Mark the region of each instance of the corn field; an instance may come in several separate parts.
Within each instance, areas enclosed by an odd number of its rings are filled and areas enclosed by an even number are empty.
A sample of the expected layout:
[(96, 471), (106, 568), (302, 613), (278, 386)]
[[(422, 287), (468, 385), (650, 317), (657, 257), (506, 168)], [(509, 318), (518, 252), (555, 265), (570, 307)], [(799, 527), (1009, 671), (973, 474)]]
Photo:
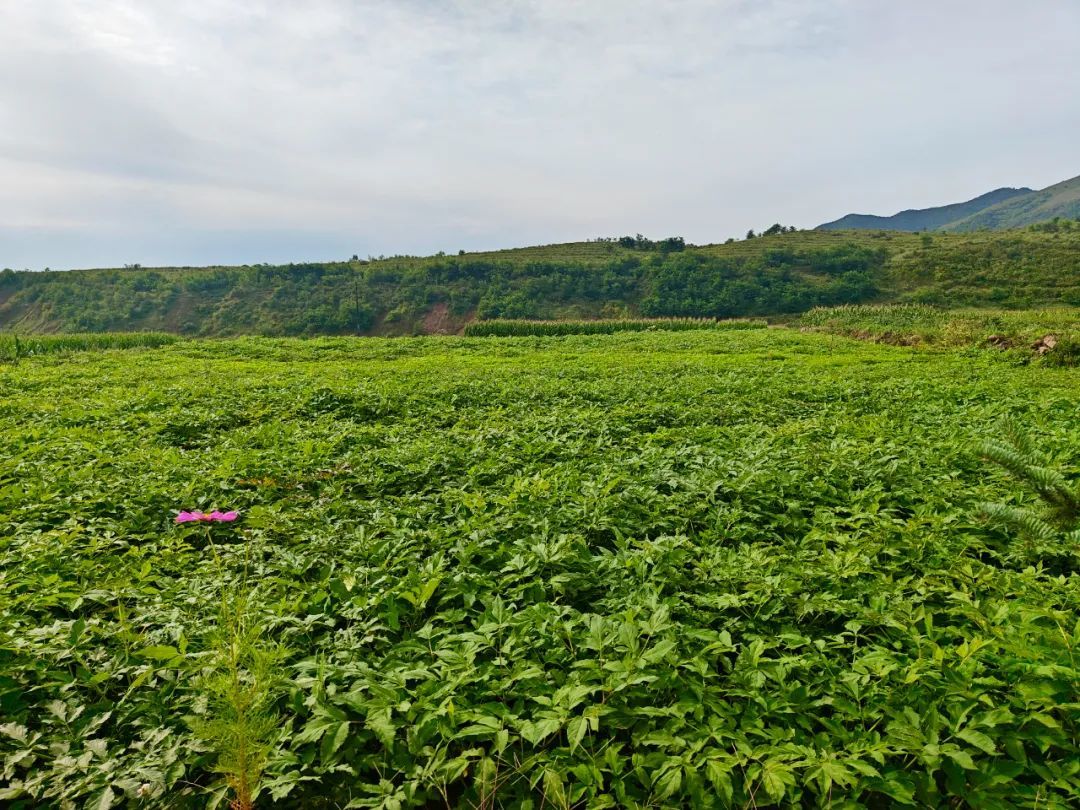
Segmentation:
[(24, 357), (112, 349), (143, 348), (154, 348), (173, 343), (179, 340), (178, 336), (159, 332), (135, 332), (131, 333), (86, 333), (43, 335), (0, 334), (0, 360), (11, 361)]

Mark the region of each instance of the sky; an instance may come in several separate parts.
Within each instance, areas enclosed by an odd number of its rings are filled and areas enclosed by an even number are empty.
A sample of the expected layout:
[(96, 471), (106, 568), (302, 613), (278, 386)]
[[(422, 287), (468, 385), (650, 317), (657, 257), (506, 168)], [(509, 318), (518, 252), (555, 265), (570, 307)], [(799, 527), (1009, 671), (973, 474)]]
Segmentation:
[(0, 0), (0, 268), (239, 264), (478, 250), (639, 233), (709, 244), (778, 222), (808, 228), (852, 211), (879, 214), (964, 200), (1001, 186), (1042, 187), (1080, 174), (1080, 3), (1075, 0), (612, 0), (232, 0)]

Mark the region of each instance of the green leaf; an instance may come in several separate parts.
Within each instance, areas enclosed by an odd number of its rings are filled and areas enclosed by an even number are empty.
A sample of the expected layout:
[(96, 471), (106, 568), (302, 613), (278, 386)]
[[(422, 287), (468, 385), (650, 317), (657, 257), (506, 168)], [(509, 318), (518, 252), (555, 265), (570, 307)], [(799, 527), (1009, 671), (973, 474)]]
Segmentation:
[(524, 723), (521, 729), (521, 737), (534, 745), (538, 744), (546, 738), (560, 730), (562, 723), (556, 718), (545, 717), (535, 721), (531, 721)]
[(567, 725), (567, 735), (571, 752), (575, 750), (580, 744), (586, 733), (588, 725), (588, 719), (584, 716), (578, 716), (571, 719)]
[(716, 759), (711, 759), (706, 762), (706, 776), (717, 792), (723, 798), (726, 803), (731, 803), (733, 798), (733, 787), (729, 768)]
[(901, 773), (891, 773), (884, 776), (880, 788), (883, 793), (903, 805), (913, 804), (915, 799), (915, 787), (908, 775)]
[(784, 796), (788, 786), (794, 786), (795, 782), (793, 771), (786, 765), (776, 760), (768, 760), (762, 764), (761, 775), (761, 785), (769, 799), (774, 802), (779, 802)]
[(824, 759), (817, 763), (807, 776), (812, 775), (817, 779), (823, 794), (828, 794), (834, 784), (844, 787), (851, 785), (855, 780), (852, 772), (839, 762), (829, 759)]
[(943, 746), (942, 749), (943, 754), (966, 770), (976, 770), (976, 766), (973, 760), (966, 750), (953, 746)]
[(16, 723), (5, 723), (0, 725), (0, 732), (11, 738), (21, 742), (25, 742), (29, 733), (27, 727)]
[(682, 769), (680, 760), (676, 760), (664, 768), (654, 782), (654, 788), (659, 799), (667, 799), (674, 795), (680, 789), (682, 782)]
[(996, 746), (992, 738), (984, 733), (969, 727), (961, 730), (955, 733), (956, 737), (989, 754), (993, 754), (997, 753)]
[(324, 764), (329, 763), (333, 755), (344, 743), (348, 739), (350, 731), (350, 722), (340, 722), (323, 736), (320, 748), (320, 758)]
[(136, 652), (137, 656), (142, 658), (159, 661), (171, 661), (182, 656), (175, 647), (169, 646), (150, 646)]
[(555, 769), (549, 767), (544, 770), (543, 782), (544, 788), (544, 796), (545, 800), (557, 808), (566, 808), (568, 804), (566, 797), (562, 775)]
[(105, 787), (91, 802), (89, 806), (96, 810), (108, 810), (112, 807), (116, 797), (111, 787)]
[(657, 643), (642, 656), (642, 659), (648, 663), (655, 664), (661, 661), (673, 652), (676, 648), (675, 642), (670, 640), (665, 639)]
[(418, 607), (424, 607), (442, 581), (442, 577), (437, 576), (426, 581), (419, 591), (416, 603)]
[(394, 741), (396, 728), (392, 722), (392, 710), (388, 708), (382, 710), (370, 713), (365, 720), (365, 726), (369, 729), (373, 731), (386, 748), (392, 748)]

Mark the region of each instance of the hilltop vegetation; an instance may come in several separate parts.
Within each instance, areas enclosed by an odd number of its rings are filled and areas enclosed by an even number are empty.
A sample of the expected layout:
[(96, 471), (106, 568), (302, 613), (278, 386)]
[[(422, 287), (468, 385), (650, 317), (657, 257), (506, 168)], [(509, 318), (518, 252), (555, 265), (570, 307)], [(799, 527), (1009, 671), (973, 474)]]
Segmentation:
[(1037, 191), (1027, 188), (1001, 188), (962, 203), (924, 209), (910, 209), (891, 216), (851, 214), (818, 226), (818, 230), (881, 229), (916, 232), (940, 230), (966, 232), (988, 229), (993, 230), (1015, 229), (1055, 220), (1080, 220), (1080, 176)]
[(192, 335), (412, 334), (457, 332), (472, 319), (558, 319), (648, 317), (740, 317), (797, 314), (817, 306), (910, 301), (947, 306), (1023, 307), (1080, 303), (1080, 228), (1069, 221), (1021, 231), (964, 234), (851, 231), (784, 232), (723, 244), (693, 247), (676, 240), (601, 241), (459, 255), (291, 265), (196, 268), (132, 268), (41, 273), (0, 272), (0, 331), (43, 332), (160, 331)]

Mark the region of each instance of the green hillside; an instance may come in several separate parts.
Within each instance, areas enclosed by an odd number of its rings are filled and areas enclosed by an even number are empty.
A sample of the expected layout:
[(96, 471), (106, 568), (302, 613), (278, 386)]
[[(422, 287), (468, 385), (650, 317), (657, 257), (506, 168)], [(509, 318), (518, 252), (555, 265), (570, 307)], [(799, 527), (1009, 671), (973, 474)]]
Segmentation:
[(972, 231), (985, 228), (994, 229), (1015, 228), (1058, 219), (1080, 219), (1080, 176), (1041, 190), (1010, 198), (950, 224), (946, 229), (958, 231)]
[(1032, 190), (1028, 188), (1000, 188), (965, 202), (924, 209), (909, 209), (890, 216), (882, 216), (862, 214), (849, 214), (839, 219), (819, 226), (820, 230), (880, 229), (916, 232), (939, 229), (957, 221), (973, 216), (986, 209), (1017, 197), (1029, 194)]
[(1038, 224), (1051, 223), (1055, 220), (1080, 220), (1080, 176), (1037, 191), (1027, 188), (1001, 188), (965, 202), (925, 209), (910, 209), (891, 216), (851, 214), (818, 226), (818, 230), (848, 230), (943, 231), (970, 232), (981, 230), (1001, 230), (1021, 228)]
[(819, 306), (859, 303), (912, 302), (951, 306), (1017, 307), (1080, 303), (1080, 226), (1066, 220), (1052, 227), (1001, 232), (919, 234), (878, 231), (812, 231), (787, 233), (716, 245), (685, 248), (679, 240), (656, 243), (585, 242), (450, 256), (396, 257), (371, 261), (199, 268), (130, 268), (48, 272), (0, 272), (0, 331), (30, 333), (124, 331), (156, 331), (195, 335), (415, 334), (459, 332), (471, 319), (559, 319), (609, 317), (727, 317), (791, 315)]

